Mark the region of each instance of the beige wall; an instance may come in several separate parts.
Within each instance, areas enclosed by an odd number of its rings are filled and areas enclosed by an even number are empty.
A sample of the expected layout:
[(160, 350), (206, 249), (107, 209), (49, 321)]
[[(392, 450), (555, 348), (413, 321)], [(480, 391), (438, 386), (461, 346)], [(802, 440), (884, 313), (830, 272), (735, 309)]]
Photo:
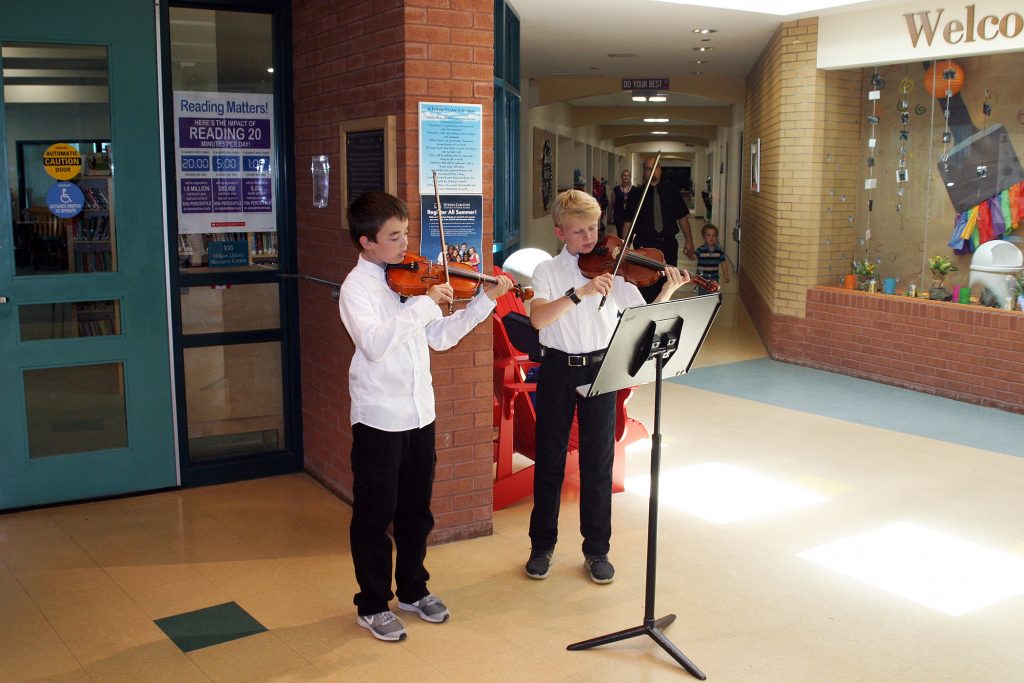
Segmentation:
[[(805, 19), (781, 24), (748, 77), (745, 110), (745, 148), (742, 152), (744, 177), (742, 278), (746, 281), (745, 292), (754, 292), (773, 315), (803, 316), (807, 288), (839, 278), (829, 270), (837, 255), (852, 248), (856, 185), (859, 178), (859, 72), (839, 71), (827, 72), (816, 69), (816, 41), (817, 19)], [(760, 139), (760, 192), (750, 191), (750, 147)]]

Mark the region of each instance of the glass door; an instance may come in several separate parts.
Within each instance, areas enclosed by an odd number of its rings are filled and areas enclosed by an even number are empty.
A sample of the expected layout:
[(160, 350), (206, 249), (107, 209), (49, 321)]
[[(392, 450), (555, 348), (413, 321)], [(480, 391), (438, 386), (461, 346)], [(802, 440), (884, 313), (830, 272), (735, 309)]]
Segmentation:
[(0, 11), (0, 138), (0, 172), (6, 189), (0, 197), (0, 400), (0, 510), (167, 487), (177, 484), (169, 358), (165, 241), (162, 217), (161, 171), (155, 26), (152, 5), (126, 0), (110, 0), (100, 12), (91, 4), (63, 5), (59, 22), (43, 17), (36, 1), (5, 0)]
[(242, 12), (215, 2), (170, 3), (165, 12), (165, 104), (168, 146), (166, 152), (171, 248), (178, 255), (171, 270), (172, 310), (177, 375), (179, 460), (182, 483), (187, 486), (301, 470), (294, 282), (281, 281), (279, 272), (294, 272), (290, 167), (289, 80), (287, 11), (280, 4), (251, 0)]

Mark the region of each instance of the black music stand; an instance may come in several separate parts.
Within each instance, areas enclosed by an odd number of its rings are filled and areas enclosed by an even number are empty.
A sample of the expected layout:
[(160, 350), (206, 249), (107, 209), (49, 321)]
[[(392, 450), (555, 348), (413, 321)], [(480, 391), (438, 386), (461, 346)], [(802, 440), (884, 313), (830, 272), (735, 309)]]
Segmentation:
[(674, 613), (655, 620), (654, 609), (656, 585), (658, 501), (661, 443), (660, 421), (661, 413), (661, 388), (663, 376), (675, 377), (688, 371), (721, 305), (721, 294), (716, 293), (626, 309), (621, 316), (600, 369), (593, 384), (577, 387), (579, 394), (589, 397), (655, 381), (654, 427), (652, 435), (650, 496), (646, 572), (645, 611), (642, 625), (569, 645), (568, 650), (582, 650), (646, 634), (652, 638), (688, 672), (701, 681), (707, 678), (661, 631), (676, 619)]

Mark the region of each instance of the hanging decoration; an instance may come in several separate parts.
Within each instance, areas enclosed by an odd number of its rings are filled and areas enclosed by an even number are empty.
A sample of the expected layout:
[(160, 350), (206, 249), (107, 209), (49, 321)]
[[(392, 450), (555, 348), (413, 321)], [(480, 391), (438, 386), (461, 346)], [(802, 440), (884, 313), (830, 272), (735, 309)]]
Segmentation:
[(994, 239), (1000, 239), (1009, 234), (1024, 227), (1024, 180), (1011, 186), (1007, 189), (957, 215), (952, 236), (948, 245), (961, 254), (972, 253), (981, 244)]
[(877, 127), (879, 123), (877, 112), (877, 105), (881, 96), (881, 90), (885, 85), (884, 79), (880, 77), (877, 67), (871, 77), (871, 89), (868, 93), (868, 99), (871, 104), (871, 114), (866, 117), (871, 129), (868, 140), (868, 155), (866, 160), (868, 173), (864, 186), (868, 197), (868, 221), (867, 234), (870, 234), (870, 221), (873, 204), (872, 192), (877, 186), (877, 180), (874, 175), (875, 167), (875, 159), (874, 155), (877, 141)]
[(913, 88), (913, 81), (909, 78), (904, 78), (900, 84), (900, 98), (897, 104), (897, 108), (900, 114), (901, 128), (899, 132), (899, 146), (896, 171), (897, 195), (896, 211), (900, 216), (900, 227), (903, 228), (902, 202), (905, 191), (905, 183), (909, 182), (909, 172), (907, 158), (907, 148), (909, 144), (910, 105), (909, 95)]
[[(944, 94), (950, 97), (959, 93), (965, 83), (965, 71), (958, 63), (948, 59), (943, 63), (937, 60), (924, 74), (924, 85), (927, 92), (933, 97), (940, 97)], [(935, 85), (944, 79), (946, 87), (939, 95), (935, 91)], [(936, 69), (942, 69), (937, 76)]]
[[(942, 153), (940, 157), (943, 174), (948, 173), (949, 169), (948, 159), (950, 146), (953, 141), (949, 123), (951, 98), (964, 86), (965, 74), (963, 68), (958, 64), (947, 59), (941, 75), (945, 83), (945, 106), (943, 107), (944, 127), (942, 134)], [(935, 86), (937, 79), (936, 68), (940, 65), (937, 60), (927, 71), (925, 77), (925, 89), (935, 97)], [(950, 247), (957, 239), (955, 233), (950, 243)], [(964, 242), (959, 240), (960, 247), (953, 247), (962, 250)], [(961, 227), (966, 231), (966, 221)], [(959, 215), (956, 225), (960, 225)], [(963, 214), (970, 213), (970, 209)], [(964, 232), (965, 237), (968, 232)]]

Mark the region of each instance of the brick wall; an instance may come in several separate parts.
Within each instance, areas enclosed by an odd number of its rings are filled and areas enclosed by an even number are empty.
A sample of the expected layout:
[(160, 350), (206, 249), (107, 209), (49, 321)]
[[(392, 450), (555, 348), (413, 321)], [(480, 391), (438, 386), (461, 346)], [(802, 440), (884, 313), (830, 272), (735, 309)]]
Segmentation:
[[(305, 160), (322, 153), (330, 155), (332, 165), (341, 164), (339, 124), (344, 120), (390, 115), (397, 119), (398, 195), (408, 203), (411, 215), (410, 234), (414, 247), (419, 241), (418, 150), (418, 102), (425, 101), (476, 103), (483, 105), (484, 208), (493, 202), (493, 4), (491, 0), (293, 0), (293, 18), (298, 219), (299, 272), (340, 282), (355, 263), (358, 254), (342, 226), (345, 207), (339, 205), (338, 173), (332, 173), (331, 201), (327, 209), (313, 209), (308, 200), (312, 195), (310, 175), (303, 172)], [(492, 360), (490, 324), (483, 324), (452, 351), (431, 354), (437, 405), (438, 464), (433, 506), (437, 524), (431, 541), (438, 542), (487, 534), (491, 532), (491, 395)], [(351, 500), (349, 403), (347, 389), (347, 369), (353, 353), (352, 344), (338, 318), (337, 308), (324, 287), (302, 283), (300, 290), (300, 319), (305, 468), (342, 498)], [(484, 249), (489, 269), (494, 217), (484, 210)]]
[[(807, 287), (833, 281), (830, 270), (837, 253), (852, 250), (853, 227), (847, 215), (855, 209), (860, 156), (860, 74), (856, 71), (823, 71), (816, 69), (817, 19), (812, 18), (783, 23), (772, 37), (747, 79), (744, 164), (745, 178), (750, 178), (749, 146), (760, 140), (760, 192), (752, 192), (747, 182), (743, 200), (743, 266), (741, 292), (756, 293), (759, 302), (744, 296), (749, 309), (766, 305), (768, 314), (802, 316)], [(763, 337), (770, 338), (770, 318), (762, 315), (754, 316)]]
[(761, 139), (761, 193), (744, 190), (742, 261), (740, 296), (772, 358), (1024, 414), (1024, 314), (866, 293), (821, 286), (838, 283), (855, 251), (857, 227), (868, 207), (860, 187), (866, 147), (862, 135), (866, 99), (863, 75), (859, 70), (822, 71), (816, 70), (816, 18), (781, 24), (747, 79), (744, 174), (750, 178), (749, 144)]
[(1024, 313), (847, 290), (833, 287), (816, 287), (808, 291), (805, 318), (783, 317), (776, 318), (773, 356), (778, 359), (1013, 412), (1024, 413)]

